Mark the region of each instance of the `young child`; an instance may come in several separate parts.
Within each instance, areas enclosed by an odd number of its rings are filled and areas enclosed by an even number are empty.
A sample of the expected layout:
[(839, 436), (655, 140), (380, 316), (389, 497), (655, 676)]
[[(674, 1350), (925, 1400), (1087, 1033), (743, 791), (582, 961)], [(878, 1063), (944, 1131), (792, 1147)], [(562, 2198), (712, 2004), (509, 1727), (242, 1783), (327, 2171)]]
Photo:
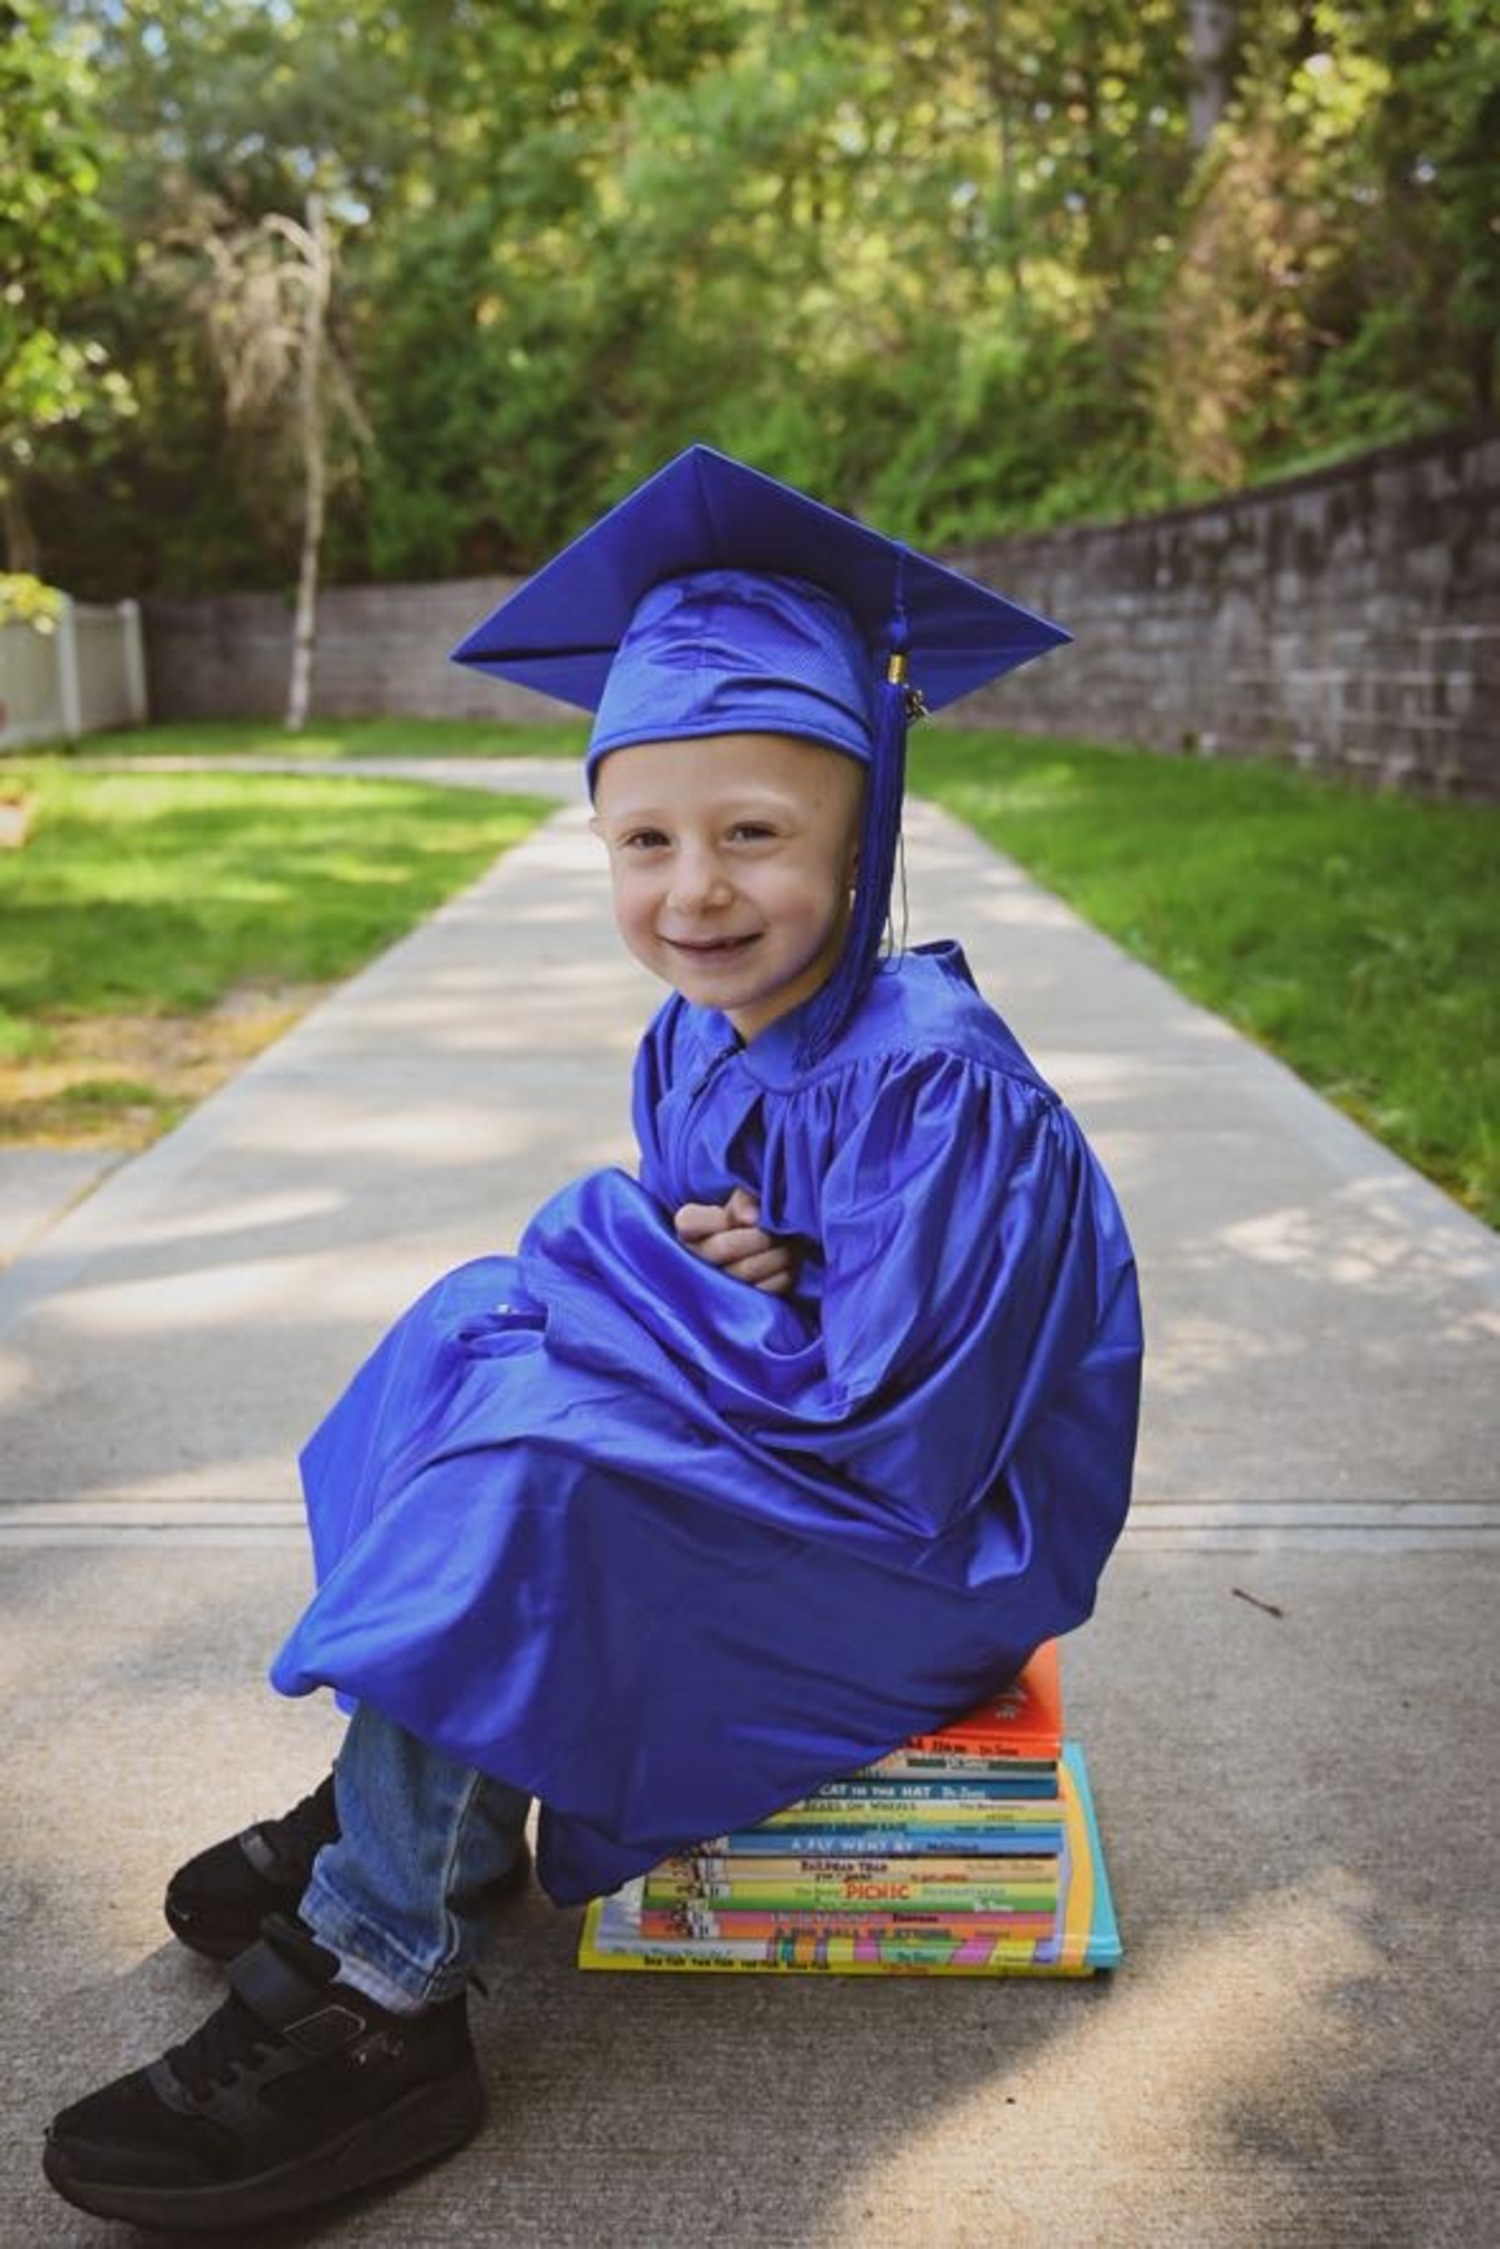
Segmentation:
[(596, 710), (587, 771), (625, 945), (674, 990), (646, 1032), (634, 1078), (640, 1176), (610, 1170), (577, 1181), (539, 1211), (514, 1258), (483, 1258), (442, 1279), (391, 1331), (308, 1446), (303, 1464), (319, 1590), (272, 1668), (283, 1693), (332, 1687), (353, 1712), (331, 1783), (288, 1815), (214, 1847), (174, 1878), (167, 1915), (187, 1942), (233, 1959), (230, 1998), (185, 2045), (63, 2112), (48, 2135), (46, 2173), (81, 2208), (162, 2228), (254, 2223), (391, 2175), (460, 2144), (482, 2113), (464, 1998), (495, 1910), (526, 1874), (525, 1818), (539, 1798), (539, 1878), (560, 1904), (591, 1897), (705, 1835), (743, 1826), (969, 1707), (1012, 1676), (1037, 1643), (1083, 1620), (1128, 1504), (1141, 1342), (1131, 1254), (1113, 1197), (1079, 1131), (945, 943), (881, 957), (898, 842), (906, 725), (918, 692), (939, 705), (1067, 637), (1009, 602), (739, 464), (696, 446), (637, 490), (495, 612), (457, 654)]

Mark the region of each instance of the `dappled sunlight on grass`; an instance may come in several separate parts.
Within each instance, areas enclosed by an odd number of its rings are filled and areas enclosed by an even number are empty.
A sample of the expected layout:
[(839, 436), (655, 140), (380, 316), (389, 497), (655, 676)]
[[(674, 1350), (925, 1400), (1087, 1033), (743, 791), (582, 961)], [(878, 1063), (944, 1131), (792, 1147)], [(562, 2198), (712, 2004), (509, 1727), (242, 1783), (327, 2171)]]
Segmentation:
[(543, 801), (452, 792), (410, 782), (83, 771), (60, 760), (27, 760), (23, 769), (37, 796), (38, 812), (26, 848), (0, 857), (0, 1137), (58, 1141), (104, 1137), (140, 1146), (283, 1030), (325, 989), (401, 935), (553, 810)]
[(462, 796), (412, 783), (241, 776), (88, 775), (37, 767), (43, 803), (31, 844), (0, 865), (5, 934), (0, 951), (0, 1003), (18, 1016), (42, 1007), (63, 1015), (134, 1003), (167, 1010), (175, 1004), (203, 1005), (246, 975), (296, 979), (344, 974), (522, 837), (552, 807), (526, 801)]

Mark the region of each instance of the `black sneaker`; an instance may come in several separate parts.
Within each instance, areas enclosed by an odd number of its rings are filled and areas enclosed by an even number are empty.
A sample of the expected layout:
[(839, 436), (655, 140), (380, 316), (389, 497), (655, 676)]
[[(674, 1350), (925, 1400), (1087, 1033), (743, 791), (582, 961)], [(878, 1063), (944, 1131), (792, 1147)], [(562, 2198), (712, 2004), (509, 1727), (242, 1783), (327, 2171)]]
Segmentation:
[[(171, 1877), (165, 1897), (164, 1915), (173, 1934), (190, 1949), (215, 1960), (229, 1961), (255, 1942), (266, 1919), (276, 1913), (295, 1920), (318, 1850), (340, 1836), (333, 1774), (282, 1817), (261, 1822), (198, 1853)], [(496, 1900), (517, 1895), (529, 1885), (531, 1856), (524, 1843), (514, 1864), (495, 1886)]]
[(484, 2100), (462, 1996), (412, 2016), (394, 2015), (337, 1979), (337, 1958), (292, 1924), (278, 1918), (230, 1970), (231, 1994), (194, 2036), (147, 2068), (135, 2071), (60, 2113), (49, 2129), (43, 2160), (47, 2179), (70, 2203), (95, 2215), (162, 2229), (234, 2227), (287, 2216), (409, 2170), (459, 2147), (481, 2122)]
[(164, 1908), (167, 1923), (179, 1940), (195, 1951), (217, 1960), (230, 1960), (257, 1940), (264, 1920), (276, 1913), (294, 1918), (318, 1851), (340, 1835), (332, 1773), (318, 1788), (281, 1817), (259, 1822), (195, 1855), (170, 1878)]

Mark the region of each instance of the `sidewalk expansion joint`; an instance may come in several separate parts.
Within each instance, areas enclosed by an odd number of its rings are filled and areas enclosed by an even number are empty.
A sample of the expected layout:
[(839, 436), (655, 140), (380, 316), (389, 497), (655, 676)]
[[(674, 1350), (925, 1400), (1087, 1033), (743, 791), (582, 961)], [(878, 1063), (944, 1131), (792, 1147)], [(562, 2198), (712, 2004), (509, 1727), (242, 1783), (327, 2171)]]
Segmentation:
[(1307, 1551), (1351, 1551), (1478, 1550), (1500, 1545), (1500, 1499), (1445, 1502), (1370, 1499), (1357, 1501), (1277, 1500), (1230, 1502), (1142, 1501), (1127, 1519), (1123, 1546), (1140, 1552), (1182, 1549), (1240, 1551), (1292, 1548)]
[[(1140, 1554), (1193, 1550), (1258, 1551), (1269, 1550), (1397, 1552), (1500, 1548), (1500, 1500), (1470, 1502), (1350, 1501), (1140, 1502), (1126, 1524), (1122, 1547)], [(0, 1501), (0, 1546), (49, 1547), (112, 1546), (191, 1547), (208, 1545), (302, 1549), (307, 1544), (302, 1506), (297, 1500), (197, 1496), (190, 1498), (107, 1497)]]

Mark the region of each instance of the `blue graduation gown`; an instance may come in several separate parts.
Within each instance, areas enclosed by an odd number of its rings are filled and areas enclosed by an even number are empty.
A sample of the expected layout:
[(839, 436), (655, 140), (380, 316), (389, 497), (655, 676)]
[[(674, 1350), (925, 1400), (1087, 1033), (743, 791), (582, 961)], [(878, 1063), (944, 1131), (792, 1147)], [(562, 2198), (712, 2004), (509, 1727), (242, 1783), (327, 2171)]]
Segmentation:
[[(579, 1179), (542, 1207), (513, 1257), (482, 1257), (440, 1280), (390, 1331), (307, 1446), (302, 1462), (319, 1590), (272, 1667), (277, 1688), (367, 1701), (423, 1739), (541, 1798), (540, 1879), (564, 1904), (612, 1888), (675, 1848), (747, 1823), (964, 1709), (1012, 1675), (1036, 1644), (1083, 1621), (1128, 1505), (1142, 1347), (1133, 1260), (1115, 1200), (1077, 1125), (976, 990), (958, 947), (941, 944), (886, 965), (844, 1037), (809, 1074), (795, 1069), (795, 1013), (743, 1046), (723, 1015), (670, 998), (645, 1034), (634, 1078), (640, 1178), (612, 1169)], [(718, 1271), (676, 1242), (671, 1214), (684, 1200), (722, 1202), (736, 1185), (754, 1194), (769, 1232), (797, 1238), (802, 1258), (795, 1294), (778, 1298)]]

